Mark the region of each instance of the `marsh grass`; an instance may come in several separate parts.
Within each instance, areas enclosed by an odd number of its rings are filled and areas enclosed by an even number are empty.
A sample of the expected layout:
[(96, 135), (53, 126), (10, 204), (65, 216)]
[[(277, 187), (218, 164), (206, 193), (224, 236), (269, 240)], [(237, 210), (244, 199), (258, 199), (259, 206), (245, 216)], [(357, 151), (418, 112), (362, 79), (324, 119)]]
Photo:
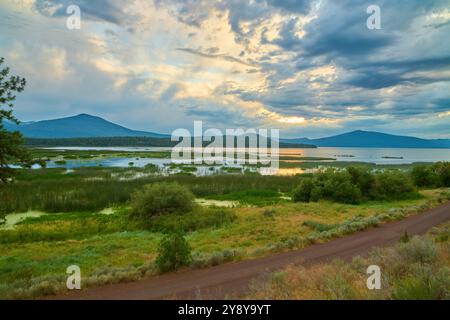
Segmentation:
[(252, 189), (243, 191), (235, 192), (219, 195), (213, 195), (205, 197), (209, 199), (224, 201), (237, 201), (242, 204), (245, 205), (264, 206), (282, 203), (283, 202), (287, 202), (287, 200), (282, 198), (282, 194), (274, 190), (262, 189)]
[(236, 220), (236, 215), (230, 210), (219, 208), (208, 208), (196, 207), (193, 211), (186, 213), (178, 213), (166, 214), (152, 217), (146, 220), (134, 219), (129, 219), (130, 211), (128, 208), (118, 210), (115, 214), (107, 215), (99, 213), (89, 213), (85, 212), (75, 213), (48, 214), (35, 218), (29, 218), (19, 223), (14, 230), (6, 230), (0, 231), (0, 244), (20, 244), (45, 241), (46, 242), (74, 240), (81, 240), (88, 237), (106, 235), (121, 232), (131, 232), (145, 230), (155, 233), (168, 233), (177, 231), (190, 232), (211, 228), (213, 229), (227, 226)]
[[(235, 194), (234, 197), (245, 195), (248, 199), (248, 203), (264, 203), (263, 194), (257, 195), (251, 192), (246, 194), (247, 190), (257, 189), (259, 193), (289, 192), (299, 181), (297, 177), (267, 177), (243, 175), (227, 176), (198, 177), (187, 175), (164, 177), (156, 175), (150, 175), (135, 179), (120, 179), (121, 175), (131, 171), (136, 172), (147, 172), (152, 173), (154, 169), (130, 168), (123, 169), (115, 168), (82, 168), (74, 170), (71, 174), (64, 174), (66, 170), (60, 169), (22, 170), (18, 181), (10, 185), (0, 185), (0, 213), (21, 212), (26, 212), (30, 210), (36, 210), (48, 212), (64, 212), (97, 211), (117, 205), (122, 205), (128, 202), (135, 191), (141, 189), (144, 185), (159, 182), (175, 182), (188, 188), (198, 197), (217, 196), (235, 193), (244, 192), (244, 194)], [(267, 201), (274, 203), (275, 197)], [(245, 202), (245, 198), (240, 198)]]

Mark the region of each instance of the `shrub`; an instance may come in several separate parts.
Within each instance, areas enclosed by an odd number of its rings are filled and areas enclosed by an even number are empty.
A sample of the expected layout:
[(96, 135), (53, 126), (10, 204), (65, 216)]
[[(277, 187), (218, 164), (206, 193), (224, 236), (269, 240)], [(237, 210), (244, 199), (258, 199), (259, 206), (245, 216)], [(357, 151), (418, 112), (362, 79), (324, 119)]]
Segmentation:
[(393, 288), (392, 298), (396, 300), (436, 300), (449, 299), (450, 287), (450, 270), (447, 268), (443, 268), (436, 273), (436, 274), (424, 271), (422, 275), (418, 275), (401, 280), (396, 283)]
[(450, 162), (440, 162), (434, 165), (434, 169), (438, 178), (438, 180), (439, 186), (444, 187), (450, 187)]
[(135, 192), (132, 196), (131, 204), (133, 217), (146, 218), (167, 213), (178, 212), (183, 213), (191, 211), (194, 205), (194, 196), (187, 187), (174, 183), (158, 183), (144, 186), (142, 190)]
[(388, 171), (380, 173), (371, 173), (368, 169), (348, 167), (345, 171), (338, 171), (331, 169), (316, 174), (311, 177), (307, 177), (303, 179), (298, 187), (293, 190), (292, 195), (293, 202), (303, 202), (318, 201), (322, 199), (343, 203), (353, 204), (357, 204), (364, 200), (374, 200), (401, 199), (413, 197), (417, 197), (417, 193), (410, 176), (400, 171)]
[(319, 173), (312, 178), (308, 177), (303, 179), (298, 187), (294, 189), (292, 197), (294, 202), (304, 202), (317, 201), (324, 199), (345, 203), (359, 203), (362, 198), (362, 193), (358, 186), (352, 183), (351, 179), (351, 175), (346, 172), (336, 172), (332, 170), (328, 170), (325, 172)]
[(308, 177), (302, 180), (298, 187), (294, 189), (292, 194), (292, 198), (294, 202), (309, 202), (311, 199), (311, 192), (314, 186), (313, 179)]
[(414, 237), (409, 241), (405, 243), (400, 243), (397, 248), (400, 255), (403, 259), (409, 263), (422, 263), (422, 264), (435, 262), (438, 256), (438, 251), (435, 245), (432, 240), (425, 238)]
[(360, 190), (356, 185), (352, 185), (349, 181), (345, 181), (337, 186), (333, 194), (332, 200), (343, 203), (356, 204), (360, 202), (362, 197), (361, 191)]
[(398, 171), (387, 171), (380, 173), (376, 174), (375, 178), (376, 178), (374, 193), (373, 197), (378, 200), (387, 199), (393, 199), (404, 198), (409, 196), (416, 191), (409, 176), (402, 172)]
[(360, 189), (361, 193), (367, 196), (370, 196), (372, 192), (374, 187), (375, 181), (374, 175), (366, 168), (356, 167), (348, 167), (347, 171), (351, 177), (351, 180), (352, 184), (356, 185)]
[(302, 225), (313, 229), (319, 232), (329, 231), (330, 230), (336, 227), (336, 225), (332, 224), (324, 224), (319, 222), (308, 220), (306, 221), (304, 221)]
[(173, 271), (179, 269), (180, 267), (189, 265), (192, 259), (191, 254), (191, 248), (189, 244), (183, 235), (179, 231), (171, 234), (164, 236), (160, 243), (158, 251), (158, 256), (156, 260), (156, 264), (161, 272)]
[(415, 185), (419, 187), (430, 187), (434, 186), (438, 184), (438, 178), (432, 168), (428, 166), (422, 165), (418, 166), (416, 166), (412, 169), (411, 173), (411, 177)]

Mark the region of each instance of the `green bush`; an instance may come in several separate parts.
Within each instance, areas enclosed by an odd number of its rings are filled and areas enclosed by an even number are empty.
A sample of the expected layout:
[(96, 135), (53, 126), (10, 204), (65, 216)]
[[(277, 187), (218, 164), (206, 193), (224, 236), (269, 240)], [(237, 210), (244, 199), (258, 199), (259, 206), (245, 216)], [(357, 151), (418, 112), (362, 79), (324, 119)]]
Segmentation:
[(158, 256), (155, 262), (157, 266), (161, 272), (173, 271), (179, 269), (180, 267), (189, 265), (192, 259), (191, 252), (191, 248), (189, 244), (183, 235), (179, 231), (171, 234), (164, 236), (160, 243), (158, 251)]
[(362, 196), (361, 191), (356, 185), (352, 185), (349, 181), (345, 181), (337, 186), (333, 194), (332, 199), (332, 200), (343, 203), (356, 204), (358, 204), (361, 200)]
[(439, 162), (431, 166), (419, 165), (421, 166), (415, 166), (411, 171), (411, 177), (415, 185), (419, 187), (450, 187), (450, 162)]
[(350, 167), (346, 169), (348, 173), (351, 177), (351, 182), (359, 188), (362, 194), (367, 195), (365, 196), (370, 196), (373, 190), (375, 182), (375, 178), (368, 168), (358, 167)]
[(399, 281), (393, 286), (392, 298), (396, 300), (445, 300), (450, 298), (450, 271), (448, 268), (444, 268), (436, 272), (424, 272), (420, 275), (416, 275)]
[(422, 165), (418, 166), (415, 166), (411, 171), (411, 177), (415, 185), (419, 187), (431, 187), (437, 185), (438, 185), (438, 178), (434, 171), (432, 167)]
[(440, 187), (450, 187), (450, 162), (440, 162), (434, 165), (434, 169), (438, 178), (438, 182)]
[(307, 177), (302, 180), (298, 187), (293, 190), (292, 195), (293, 202), (303, 202), (318, 201), (322, 199), (344, 203), (355, 204), (359, 203), (363, 199), (363, 195), (359, 186), (360, 183), (365, 189), (368, 182), (364, 182), (362, 177), (358, 182), (353, 182), (353, 178), (351, 174), (346, 171), (344, 172), (338, 172), (331, 169), (317, 174), (312, 177)]
[(375, 187), (373, 193), (373, 198), (376, 200), (395, 199), (399, 199), (409, 197), (416, 191), (414, 186), (409, 176), (403, 172), (397, 171), (387, 171), (380, 173), (376, 174), (375, 179)]
[(328, 231), (338, 226), (334, 225), (335, 224), (324, 224), (319, 222), (308, 220), (306, 221), (304, 221), (302, 225), (305, 226), (309, 227), (319, 232), (323, 232)]
[(132, 195), (131, 204), (132, 210), (131, 212), (133, 217), (144, 218), (150, 218), (150, 217), (167, 213), (177, 212), (182, 213), (190, 212), (194, 206), (194, 202), (195, 198), (188, 188), (175, 183), (157, 183), (144, 186), (142, 190), (136, 192)]
[(294, 202), (309, 202), (311, 199), (311, 194), (312, 190), (314, 187), (314, 182), (312, 178), (307, 177), (302, 180), (298, 187), (293, 190), (292, 194), (292, 198)]

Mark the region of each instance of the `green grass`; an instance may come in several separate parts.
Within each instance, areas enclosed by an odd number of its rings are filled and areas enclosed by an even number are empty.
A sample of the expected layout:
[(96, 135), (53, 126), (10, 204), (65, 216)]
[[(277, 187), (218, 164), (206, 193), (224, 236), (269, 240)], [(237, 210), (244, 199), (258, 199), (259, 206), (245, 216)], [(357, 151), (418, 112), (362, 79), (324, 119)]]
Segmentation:
[[(165, 177), (154, 174), (155, 170), (150, 168), (84, 168), (76, 169), (70, 173), (62, 169), (21, 170), (17, 181), (9, 185), (0, 185), (0, 213), (23, 212), (34, 210), (49, 212), (98, 211), (108, 207), (126, 204), (130, 199), (132, 193), (145, 185), (162, 181), (171, 182), (177, 182), (188, 187), (197, 197), (204, 197), (212, 195), (222, 195), (237, 192), (241, 192), (251, 189), (267, 190), (267, 192), (288, 192), (299, 183), (299, 177), (264, 177), (257, 175), (229, 175), (202, 177), (197, 177), (185, 174), (177, 176)], [(146, 173), (143, 178), (131, 179), (122, 179), (137, 173)]]
[(322, 232), (331, 230), (335, 228), (337, 226), (335, 225), (326, 224), (310, 220), (306, 220), (308, 221), (303, 222), (303, 225), (309, 227), (314, 230), (317, 231)]
[[(376, 223), (392, 219), (398, 219), (407, 214), (417, 212), (436, 203), (440, 192), (430, 191), (425, 193), (423, 199), (365, 203), (357, 206), (325, 202), (297, 204), (286, 202), (264, 207), (240, 207), (232, 209), (198, 208), (191, 213), (160, 216), (143, 223), (128, 219), (128, 208), (118, 208), (113, 215), (79, 212), (51, 214), (25, 220), (12, 231), (0, 231), (0, 297), (28, 297), (50, 293), (63, 289), (66, 267), (72, 264), (80, 265), (85, 279), (84, 285), (96, 285), (118, 281), (131, 280), (154, 274), (153, 266), (159, 241), (163, 234), (181, 228), (187, 233), (187, 239), (193, 249), (193, 267), (203, 267), (232, 260), (256, 257), (270, 253), (307, 246), (312, 241), (322, 241), (372, 225), (374, 217), (385, 216)], [(325, 231), (324, 226), (337, 226)], [(42, 288), (42, 283), (48, 284)]]
[[(83, 286), (91, 286), (120, 281), (133, 280), (152, 275), (159, 242), (164, 234), (182, 229), (193, 250), (192, 267), (203, 267), (229, 261), (262, 256), (274, 252), (304, 247), (314, 242), (321, 242), (391, 220), (396, 220), (447, 200), (449, 194), (438, 190), (422, 191), (422, 198), (390, 201), (365, 202), (359, 205), (342, 204), (323, 201), (315, 203), (293, 203), (281, 197), (298, 185), (303, 177), (286, 177), (247, 175), (221, 175), (208, 177), (176, 176), (165, 177), (152, 174), (152, 168), (82, 168), (69, 172), (63, 169), (21, 170), (19, 178), (14, 184), (0, 186), (0, 212), (26, 212), (31, 209), (49, 213), (36, 218), (30, 218), (16, 225), (15, 230), (0, 230), (0, 298), (29, 298), (53, 293), (64, 288), (67, 266), (77, 264), (82, 268)], [(186, 186), (198, 197), (218, 200), (237, 201), (242, 205), (232, 209), (195, 207), (192, 212), (160, 215), (142, 222), (129, 218), (129, 196), (144, 185), (161, 181), (178, 183)], [(141, 178), (128, 180), (120, 179), (137, 173), (150, 173)], [(109, 215), (101, 214), (102, 209), (113, 207), (115, 212)]]
[(220, 195), (215, 195), (207, 196), (206, 199), (225, 201), (237, 201), (242, 204), (245, 205), (264, 206), (287, 202), (287, 200), (281, 198), (282, 194), (279, 192), (273, 190), (261, 189), (250, 189), (250, 190), (228, 193)]

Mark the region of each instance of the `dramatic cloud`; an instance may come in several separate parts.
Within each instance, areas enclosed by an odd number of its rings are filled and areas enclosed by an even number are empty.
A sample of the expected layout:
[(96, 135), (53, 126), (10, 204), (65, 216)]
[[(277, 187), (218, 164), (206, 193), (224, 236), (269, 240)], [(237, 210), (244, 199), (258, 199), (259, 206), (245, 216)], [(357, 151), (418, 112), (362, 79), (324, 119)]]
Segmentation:
[[(204, 120), (207, 127), (280, 127), (284, 136), (303, 136), (318, 137), (357, 129), (376, 130), (427, 137), (450, 137), (450, 4), (450, 0), (341, 0), (128, 0), (30, 0), (12, 1), (0, 0), (0, 49), (13, 71), (26, 77), (28, 81), (27, 90), (17, 99), (17, 113), (22, 120), (36, 120), (83, 113), (95, 114), (136, 129), (167, 132), (179, 127), (191, 127), (194, 120)], [(81, 10), (81, 30), (66, 29), (67, 10), (68, 5), (78, 5)], [(367, 28), (367, 7), (375, 4), (381, 8), (381, 30)]]

